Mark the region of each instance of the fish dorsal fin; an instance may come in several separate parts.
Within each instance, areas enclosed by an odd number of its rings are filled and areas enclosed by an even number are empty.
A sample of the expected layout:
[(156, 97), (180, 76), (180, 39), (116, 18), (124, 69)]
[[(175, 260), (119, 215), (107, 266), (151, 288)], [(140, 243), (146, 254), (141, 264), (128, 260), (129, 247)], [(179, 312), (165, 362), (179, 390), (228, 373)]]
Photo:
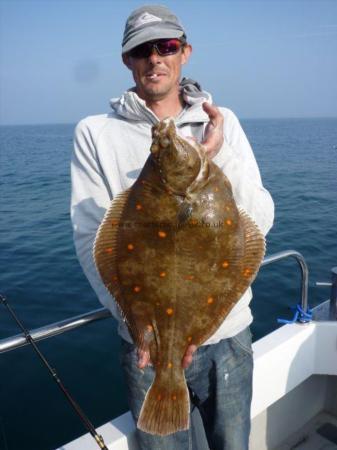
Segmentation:
[(252, 218), (249, 215), (243, 208), (239, 207), (238, 209), (244, 228), (245, 249), (244, 253), (244, 257), (242, 263), (243, 276), (250, 280), (250, 283), (252, 283), (256, 276), (264, 257), (266, 248), (265, 238), (263, 234)]
[(244, 244), (244, 252), (237, 269), (239, 270), (236, 281), (236, 292), (241, 296), (253, 282), (257, 274), (264, 257), (266, 248), (265, 238), (259, 228), (251, 217), (242, 207), (238, 207), (241, 222), (243, 226)]
[[(120, 288), (117, 266), (117, 249), (118, 231), (121, 225), (121, 221), (125, 206), (128, 200), (131, 189), (129, 189), (118, 195), (117, 195), (106, 212), (102, 222), (97, 232), (93, 248), (93, 253), (96, 267), (104, 284), (115, 300), (123, 318), (127, 324), (131, 335), (138, 347), (144, 350), (148, 350), (150, 342), (154, 339), (153, 326), (148, 320), (151, 315), (152, 306), (142, 302), (134, 302), (128, 305), (123, 298)], [(133, 320), (137, 316), (137, 321)]]
[(123, 301), (120, 295), (117, 268), (117, 241), (119, 224), (131, 189), (129, 189), (117, 195), (106, 212), (102, 222), (97, 231), (93, 247), (93, 255), (97, 270), (104, 284), (119, 305), (123, 318), (126, 319), (125, 315), (126, 311), (123, 307)]
[(234, 256), (230, 261), (230, 266), (234, 266), (235, 284), (230, 288), (224, 289), (221, 297), (223, 302), (223, 306), (220, 312), (214, 318), (212, 325), (207, 331), (195, 336), (193, 343), (200, 345), (213, 335), (223, 322), (226, 317), (254, 280), (257, 274), (263, 260), (265, 252), (265, 237), (248, 213), (244, 209), (239, 207), (238, 210), (243, 228), (244, 248), (242, 257), (238, 258)]

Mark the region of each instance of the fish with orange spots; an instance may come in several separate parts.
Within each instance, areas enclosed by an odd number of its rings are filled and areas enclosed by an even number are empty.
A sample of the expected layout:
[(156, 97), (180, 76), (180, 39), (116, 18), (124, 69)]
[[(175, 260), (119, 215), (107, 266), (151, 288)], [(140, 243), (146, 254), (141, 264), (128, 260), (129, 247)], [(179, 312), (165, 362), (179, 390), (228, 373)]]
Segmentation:
[(153, 127), (150, 154), (138, 178), (131, 188), (117, 196), (112, 202), (98, 230), (94, 245), (94, 257), (98, 271), (105, 285), (117, 303), (134, 341), (139, 349), (150, 352), (151, 361), (155, 370), (155, 378), (146, 395), (137, 425), (142, 430), (152, 434), (165, 435), (189, 428), (189, 394), (182, 365), (182, 359), (189, 345), (200, 346), (215, 332), (255, 278), (265, 253), (265, 238), (250, 217), (236, 205), (229, 180), (214, 162), (209, 159), (201, 145), (178, 135), (173, 120), (166, 119)]

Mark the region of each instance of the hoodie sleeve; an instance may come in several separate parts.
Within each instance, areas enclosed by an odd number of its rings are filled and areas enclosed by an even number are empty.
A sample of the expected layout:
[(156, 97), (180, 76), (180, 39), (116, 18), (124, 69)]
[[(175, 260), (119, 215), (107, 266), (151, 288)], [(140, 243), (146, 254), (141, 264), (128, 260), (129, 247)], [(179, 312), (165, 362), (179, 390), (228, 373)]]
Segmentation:
[(106, 210), (109, 206), (112, 200), (112, 196), (100, 167), (96, 152), (94, 137), (91, 132), (86, 119), (84, 119), (76, 126), (74, 137), (74, 149), (71, 162), (71, 218), (73, 229), (74, 242), (77, 256), (80, 264), (93, 289), (96, 293), (101, 303), (110, 310), (115, 317), (119, 319), (119, 313), (114, 301), (101, 280), (95, 266), (93, 255), (93, 245), (97, 230), (102, 220)]
[(251, 147), (245, 134), (237, 118), (233, 112), (224, 108), (219, 108), (224, 116), (224, 135), (225, 141), (219, 152), (213, 160), (223, 171), (229, 179), (232, 185), (233, 190), (233, 194), (238, 206), (241, 206), (252, 218), (258, 226), (263, 234), (266, 235), (273, 225), (274, 215), (274, 203), (270, 194), (263, 186), (258, 166)]

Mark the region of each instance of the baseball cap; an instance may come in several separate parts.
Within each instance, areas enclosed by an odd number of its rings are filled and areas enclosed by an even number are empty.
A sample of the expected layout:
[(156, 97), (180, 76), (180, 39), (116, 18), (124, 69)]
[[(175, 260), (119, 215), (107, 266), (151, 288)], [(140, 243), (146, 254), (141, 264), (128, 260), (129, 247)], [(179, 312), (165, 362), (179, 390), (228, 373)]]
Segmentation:
[(186, 35), (183, 27), (179, 20), (167, 7), (160, 5), (145, 5), (133, 11), (128, 18), (126, 22), (122, 44), (122, 53), (126, 53), (135, 47), (145, 42), (157, 39), (174, 38), (179, 38)]

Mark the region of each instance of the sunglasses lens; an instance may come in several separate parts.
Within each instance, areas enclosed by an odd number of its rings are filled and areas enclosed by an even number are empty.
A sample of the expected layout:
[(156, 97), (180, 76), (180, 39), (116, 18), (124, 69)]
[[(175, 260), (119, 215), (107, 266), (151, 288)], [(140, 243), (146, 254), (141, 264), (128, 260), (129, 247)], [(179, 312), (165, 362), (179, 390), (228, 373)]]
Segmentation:
[(153, 45), (149, 43), (144, 43), (132, 49), (129, 53), (131, 57), (136, 58), (146, 58), (150, 56), (152, 52)]
[(156, 47), (158, 51), (159, 54), (163, 56), (177, 53), (180, 49), (181, 45), (180, 41), (176, 39), (171, 39), (169, 40), (163, 41), (159, 41), (156, 43)]
[(160, 56), (164, 56), (174, 54), (178, 52), (181, 47), (181, 42), (177, 39), (166, 39), (164, 40), (159, 40), (155, 42), (147, 42), (138, 46), (131, 50), (130, 49), (129, 55), (134, 58), (148, 58), (152, 53), (154, 47)]

